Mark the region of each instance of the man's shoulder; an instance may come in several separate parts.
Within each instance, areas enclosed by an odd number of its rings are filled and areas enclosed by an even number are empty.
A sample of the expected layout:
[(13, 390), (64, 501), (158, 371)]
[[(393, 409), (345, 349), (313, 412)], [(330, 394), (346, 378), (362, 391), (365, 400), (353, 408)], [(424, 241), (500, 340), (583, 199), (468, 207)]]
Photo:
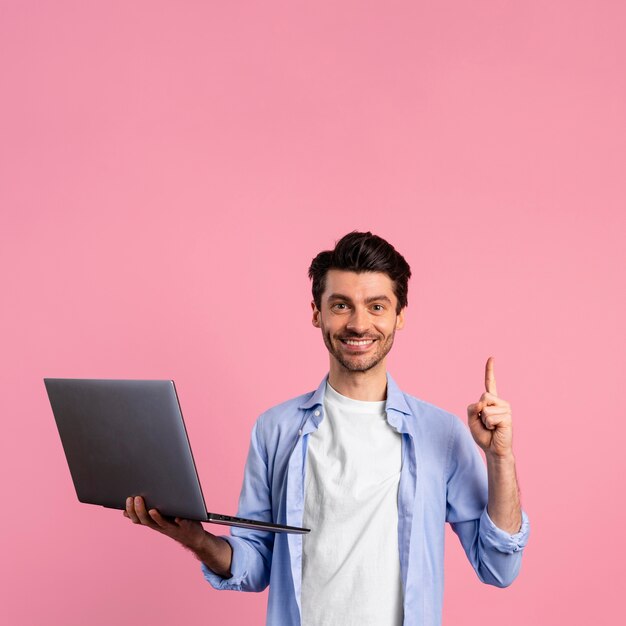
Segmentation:
[(413, 414), (427, 415), (439, 419), (446, 419), (457, 418), (453, 413), (434, 404), (426, 401), (416, 396), (403, 392), (405, 398), (407, 403), (412, 410)]
[(397, 390), (403, 398), (409, 411), (408, 419), (414, 422), (416, 426), (422, 425), (427, 428), (442, 428), (446, 430), (463, 423), (458, 416), (450, 411), (425, 400), (421, 398), (397, 389)]
[(306, 393), (293, 397), (273, 406), (269, 408), (259, 415), (258, 420), (264, 422), (281, 422), (287, 420), (292, 421), (294, 416), (298, 415), (309, 402), (316, 391), (311, 391)]
[(315, 406), (315, 390), (286, 400), (267, 409), (258, 416), (255, 425), (256, 436), (261, 440), (268, 449), (276, 449), (282, 445), (292, 445), (306, 421), (306, 417), (309, 409)]

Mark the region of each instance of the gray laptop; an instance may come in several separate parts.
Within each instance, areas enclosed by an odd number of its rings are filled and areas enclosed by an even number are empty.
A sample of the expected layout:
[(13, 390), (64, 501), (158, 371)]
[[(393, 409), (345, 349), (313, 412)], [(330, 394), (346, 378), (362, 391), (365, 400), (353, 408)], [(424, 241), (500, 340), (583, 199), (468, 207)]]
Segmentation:
[(309, 529), (295, 527), (207, 512), (174, 384), (172, 380), (107, 380), (46, 378), (44, 381), (79, 501), (124, 510), (126, 496), (143, 495), (148, 508), (156, 508), (164, 515), (271, 532), (308, 533)]

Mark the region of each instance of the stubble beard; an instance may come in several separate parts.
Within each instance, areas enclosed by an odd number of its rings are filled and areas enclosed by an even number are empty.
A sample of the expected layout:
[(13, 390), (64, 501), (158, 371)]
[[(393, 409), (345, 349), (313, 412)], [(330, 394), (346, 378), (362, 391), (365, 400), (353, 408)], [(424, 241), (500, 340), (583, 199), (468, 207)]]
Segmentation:
[[(395, 329), (387, 338), (383, 345), (378, 337), (375, 339), (376, 349), (372, 355), (362, 356), (356, 355), (351, 358), (347, 358), (340, 349), (335, 348), (329, 331), (323, 331), (323, 339), (328, 351), (337, 361), (342, 366), (349, 371), (356, 372), (365, 372), (375, 367), (384, 359), (391, 349), (393, 345), (395, 334)], [(359, 337), (351, 335), (351, 339), (358, 340)], [(336, 336), (335, 341), (340, 344), (340, 339)]]

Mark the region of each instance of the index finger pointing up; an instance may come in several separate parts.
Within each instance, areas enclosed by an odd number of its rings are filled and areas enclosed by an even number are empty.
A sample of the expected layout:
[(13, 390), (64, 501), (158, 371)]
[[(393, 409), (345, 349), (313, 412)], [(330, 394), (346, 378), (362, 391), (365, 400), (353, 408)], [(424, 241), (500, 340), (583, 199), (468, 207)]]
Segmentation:
[(485, 387), (487, 392), (497, 397), (497, 393), (496, 384), (494, 370), (494, 359), (491, 355), (487, 361), (485, 371)]

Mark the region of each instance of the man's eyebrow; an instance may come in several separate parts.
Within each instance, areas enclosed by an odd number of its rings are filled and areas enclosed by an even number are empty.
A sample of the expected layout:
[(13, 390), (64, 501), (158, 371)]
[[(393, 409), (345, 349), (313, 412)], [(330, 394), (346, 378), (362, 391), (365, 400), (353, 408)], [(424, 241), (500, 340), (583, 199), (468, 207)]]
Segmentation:
[[(387, 303), (392, 304), (390, 298), (385, 295), (379, 295), (377, 296), (369, 297), (364, 300), (366, 304), (377, 301), (378, 302), (382, 301), (386, 301)], [(348, 302), (352, 302), (351, 298), (345, 295), (337, 293), (329, 294), (328, 300), (342, 300)]]

